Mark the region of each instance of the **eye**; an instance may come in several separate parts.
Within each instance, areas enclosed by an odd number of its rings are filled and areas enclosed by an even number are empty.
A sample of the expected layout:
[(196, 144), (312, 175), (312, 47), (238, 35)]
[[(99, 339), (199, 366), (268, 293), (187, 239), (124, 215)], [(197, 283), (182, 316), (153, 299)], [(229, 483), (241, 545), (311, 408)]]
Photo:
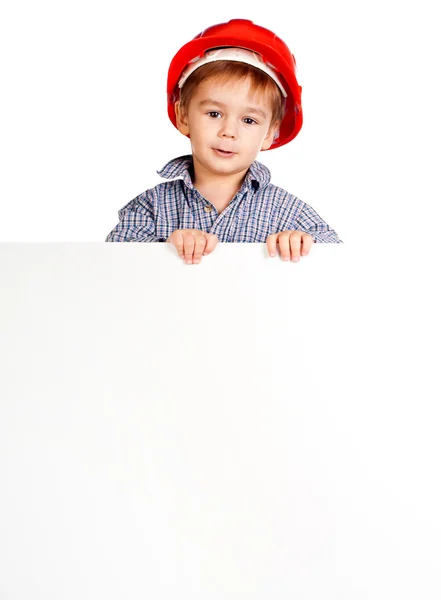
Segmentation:
[(217, 115), (219, 115), (221, 114), (217, 111), (210, 111), (207, 113), (210, 117), (214, 115), (216, 115), (212, 118), (216, 118)]
[(251, 121), (251, 123), (247, 122), (246, 124), (254, 124), (252, 123), (259, 124), (254, 119), (247, 117), (245, 117), (244, 120), (247, 121)]

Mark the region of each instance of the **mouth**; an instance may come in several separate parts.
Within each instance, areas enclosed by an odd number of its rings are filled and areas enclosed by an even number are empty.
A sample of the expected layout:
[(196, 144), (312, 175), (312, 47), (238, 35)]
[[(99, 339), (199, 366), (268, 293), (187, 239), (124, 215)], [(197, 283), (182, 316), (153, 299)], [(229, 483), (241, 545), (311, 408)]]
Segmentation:
[(214, 148), (214, 150), (217, 154), (221, 156), (228, 157), (232, 156), (236, 153), (229, 151), (223, 150), (216, 148)]

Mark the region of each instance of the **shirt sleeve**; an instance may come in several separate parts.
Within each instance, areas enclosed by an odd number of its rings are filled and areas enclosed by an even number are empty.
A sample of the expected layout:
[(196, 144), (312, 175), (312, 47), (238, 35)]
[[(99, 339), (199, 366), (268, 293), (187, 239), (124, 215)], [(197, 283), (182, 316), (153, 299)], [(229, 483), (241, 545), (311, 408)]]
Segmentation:
[(302, 211), (297, 218), (299, 224), (297, 228), (302, 231), (311, 235), (315, 242), (324, 243), (342, 243), (338, 235), (318, 214), (314, 209), (305, 203)]
[(297, 197), (290, 195), (288, 201), (283, 203), (283, 207), (280, 213), (279, 231), (294, 230), (299, 230), (311, 235), (315, 242), (324, 243), (342, 243), (338, 235), (318, 214), (312, 207), (297, 198)]
[(137, 197), (118, 211), (120, 221), (113, 230), (107, 235), (106, 242), (162, 242), (167, 240), (157, 237), (156, 230), (153, 207), (147, 191)]

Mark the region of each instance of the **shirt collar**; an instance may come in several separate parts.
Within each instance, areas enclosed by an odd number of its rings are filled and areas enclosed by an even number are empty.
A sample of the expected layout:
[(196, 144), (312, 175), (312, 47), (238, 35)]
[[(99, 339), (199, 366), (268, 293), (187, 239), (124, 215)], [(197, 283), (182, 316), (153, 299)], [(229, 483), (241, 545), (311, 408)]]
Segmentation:
[[(168, 179), (182, 178), (186, 186), (191, 189), (194, 188), (191, 177), (193, 170), (193, 160), (192, 155), (185, 155), (171, 160), (161, 169), (156, 172), (162, 177)], [(264, 165), (257, 161), (254, 161), (249, 168), (241, 188), (243, 190), (251, 187), (255, 188), (260, 187), (264, 188), (270, 182), (271, 174), (268, 168)]]

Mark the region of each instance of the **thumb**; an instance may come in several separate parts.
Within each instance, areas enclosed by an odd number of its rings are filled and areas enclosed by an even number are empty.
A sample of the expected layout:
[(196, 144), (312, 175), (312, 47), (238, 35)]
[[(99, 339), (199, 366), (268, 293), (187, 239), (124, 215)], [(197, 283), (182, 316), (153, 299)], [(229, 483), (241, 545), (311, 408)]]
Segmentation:
[(218, 237), (214, 234), (207, 233), (206, 235), (205, 233), (206, 240), (206, 244), (205, 249), (203, 253), (205, 255), (210, 254), (215, 248), (218, 242)]

